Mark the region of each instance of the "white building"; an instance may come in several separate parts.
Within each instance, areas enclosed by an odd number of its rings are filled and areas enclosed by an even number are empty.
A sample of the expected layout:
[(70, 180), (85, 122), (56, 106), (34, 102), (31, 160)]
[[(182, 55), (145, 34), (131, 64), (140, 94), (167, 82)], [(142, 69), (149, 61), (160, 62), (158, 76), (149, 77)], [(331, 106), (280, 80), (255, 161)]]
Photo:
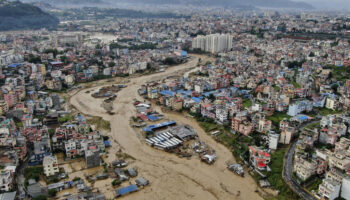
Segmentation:
[(347, 177), (343, 178), (342, 182), (341, 193), (341, 197), (345, 199), (350, 199), (350, 177)]
[(313, 107), (313, 106), (312, 102), (311, 102), (307, 100), (303, 100), (305, 101), (300, 101), (293, 104), (289, 106), (288, 113), (286, 113), (290, 116), (294, 116), (293, 117), (305, 111), (312, 111)]
[(216, 109), (216, 118), (219, 122), (223, 123), (227, 121), (228, 115), (228, 110), (226, 109), (222, 109), (223, 108), (219, 109)]
[(6, 192), (12, 190), (13, 186), (13, 173), (10, 171), (9, 171), (4, 170), (0, 172), (0, 191), (4, 191)]
[(275, 133), (269, 133), (269, 147), (270, 149), (275, 150), (277, 149), (280, 135)]
[(48, 178), (48, 176), (52, 176), (59, 172), (57, 157), (55, 156), (45, 156), (43, 160), (43, 165), (44, 173)]
[(339, 197), (340, 190), (341, 186), (341, 184), (335, 181), (328, 179), (323, 179), (323, 181), (321, 185), (319, 185), (319, 190), (318, 192), (321, 197), (326, 199), (333, 200)]
[(200, 49), (207, 52), (214, 53), (218, 53), (228, 51), (232, 49), (233, 43), (233, 38), (231, 35), (225, 34), (210, 34), (212, 35), (202, 36), (198, 36), (192, 40), (192, 48), (195, 49)]

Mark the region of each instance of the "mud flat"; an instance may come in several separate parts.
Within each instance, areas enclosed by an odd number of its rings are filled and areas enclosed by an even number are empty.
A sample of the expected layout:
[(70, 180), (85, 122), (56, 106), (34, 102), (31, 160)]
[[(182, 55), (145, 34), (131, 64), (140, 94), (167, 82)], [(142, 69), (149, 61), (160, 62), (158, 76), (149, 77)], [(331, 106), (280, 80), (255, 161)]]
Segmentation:
[[(136, 114), (136, 110), (132, 103), (134, 99), (141, 99), (137, 92), (140, 86), (146, 82), (164, 78), (171, 75), (196, 67), (199, 57), (202, 61), (211, 59), (209, 57), (194, 55), (190, 61), (184, 64), (169, 68), (164, 72), (135, 78), (131, 78), (126, 88), (122, 90), (118, 93), (118, 97), (114, 102), (113, 115), (107, 114), (104, 109), (100, 107), (103, 99), (95, 99), (85, 91), (98, 89), (102, 86), (82, 90), (70, 98), (70, 103), (74, 106), (82, 113), (101, 117), (111, 122), (111, 131), (107, 135), (111, 138), (112, 144), (106, 161), (110, 162), (116, 159), (116, 154), (119, 149), (136, 159), (134, 164), (138, 166), (140, 175), (145, 177), (150, 180), (150, 186), (136, 193), (123, 197), (123, 199), (196, 199), (200, 200), (221, 199), (244, 199), (251, 200), (262, 199), (256, 191), (257, 186), (254, 180), (248, 176), (244, 178), (238, 177), (226, 169), (226, 161), (235, 161), (232, 153), (225, 147), (218, 143), (204, 132), (195, 121), (178, 114), (171, 114), (164, 113), (165, 117), (173, 119), (181, 123), (191, 125), (197, 132), (201, 139), (215, 149), (218, 156), (217, 161), (212, 165), (208, 165), (195, 158), (190, 159), (180, 158), (175, 155), (164, 152), (153, 148), (149, 146), (141, 139), (139, 132), (134, 130), (130, 125), (130, 118)], [(159, 106), (156, 110), (160, 111)]]

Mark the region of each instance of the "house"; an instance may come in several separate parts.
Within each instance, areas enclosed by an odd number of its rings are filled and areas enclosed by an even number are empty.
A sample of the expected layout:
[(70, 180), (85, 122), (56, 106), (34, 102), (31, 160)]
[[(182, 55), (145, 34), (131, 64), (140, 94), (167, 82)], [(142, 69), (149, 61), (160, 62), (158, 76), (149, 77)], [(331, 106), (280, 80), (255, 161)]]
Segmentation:
[(39, 184), (41, 183), (36, 182), (34, 179), (30, 179), (28, 180), (27, 193), (28, 195), (33, 198), (37, 197), (41, 195), (46, 195), (48, 192), (46, 187), (43, 187)]
[(313, 107), (313, 103), (312, 102), (307, 100), (303, 100), (295, 103), (291, 105), (289, 105), (288, 112), (287, 114), (290, 116), (294, 116), (293, 117), (303, 112), (308, 112), (312, 111)]
[(123, 187), (119, 189), (115, 190), (115, 196), (118, 197), (126, 195), (133, 192), (136, 192), (138, 189), (137, 185), (131, 185), (129, 186)]
[(87, 168), (91, 168), (100, 166), (100, 157), (99, 153), (100, 154), (98, 150), (88, 150), (85, 152), (85, 156), (86, 164)]
[(316, 173), (317, 165), (316, 161), (312, 160), (312, 161), (307, 160), (299, 156), (301, 155), (297, 154), (296, 153), (294, 162), (293, 171), (297, 174), (295, 175), (303, 181), (305, 181), (309, 178)]
[(233, 130), (246, 136), (250, 134), (253, 130), (254, 129), (253, 124), (249, 121), (247, 121), (247, 117), (236, 117), (232, 119), (232, 128)]
[(39, 141), (35, 141), (34, 144), (34, 155), (30, 158), (29, 163), (31, 165), (41, 164), (43, 160), (44, 157), (48, 155), (51, 155), (51, 150), (50, 139), (46, 136), (40, 139), (42, 140)]
[(8, 193), (4, 193), (0, 194), (0, 200), (15, 200), (16, 198), (16, 192), (6, 192)]
[(261, 133), (268, 133), (271, 129), (272, 122), (271, 120), (267, 120), (264, 118), (262, 119), (260, 119), (258, 125), (258, 129), (257, 131)]
[(11, 191), (13, 188), (14, 180), (14, 176), (13, 172), (12, 172), (9, 170), (3, 170), (1, 171), (0, 172), (0, 191), (5, 192)]
[(336, 167), (341, 170), (347, 171), (350, 170), (350, 161), (349, 157), (347, 157), (345, 153), (340, 151), (341, 152), (334, 152), (328, 151), (327, 153), (328, 155), (329, 167)]
[(223, 123), (227, 121), (228, 117), (228, 110), (223, 108), (219, 108), (217, 109), (216, 110), (216, 118), (218, 122)]
[(319, 185), (318, 193), (321, 197), (322, 198), (326, 199), (333, 200), (339, 197), (340, 192), (341, 184), (337, 182), (330, 179), (323, 179), (322, 184)]
[(341, 197), (344, 199), (350, 199), (350, 177), (346, 176), (348, 177), (343, 178), (342, 182), (341, 193)]
[(290, 127), (286, 128), (284, 128), (281, 132), (280, 137), (280, 141), (278, 141), (282, 144), (290, 144), (291, 141), (293, 137), (295, 130), (294, 128)]
[(54, 154), (54, 156), (45, 156), (43, 160), (43, 165), (44, 173), (48, 178), (48, 176), (52, 176), (58, 173), (59, 173), (59, 171), (57, 158)]
[(269, 138), (269, 149), (276, 150), (278, 145), (280, 135), (273, 132), (270, 132), (268, 136)]
[(336, 110), (338, 107), (338, 103), (339, 103), (337, 99), (335, 98), (327, 97), (325, 107), (332, 110)]
[(261, 170), (265, 170), (267, 166), (270, 162), (271, 158), (270, 154), (265, 150), (261, 148), (254, 146), (249, 146), (250, 160), (250, 161), (255, 168)]
[(146, 179), (142, 177), (138, 178), (135, 180), (135, 181), (138, 186), (141, 187), (147, 186), (149, 183), (150, 182)]

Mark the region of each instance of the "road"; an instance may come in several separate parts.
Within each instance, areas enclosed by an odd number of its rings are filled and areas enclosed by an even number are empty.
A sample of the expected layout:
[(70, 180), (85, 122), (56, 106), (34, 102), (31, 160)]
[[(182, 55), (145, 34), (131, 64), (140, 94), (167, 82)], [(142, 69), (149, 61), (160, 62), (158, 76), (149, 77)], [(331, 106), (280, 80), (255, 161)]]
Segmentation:
[[(283, 177), (284, 179), (293, 190), (301, 197), (306, 200), (317, 200), (314, 196), (309, 193), (302, 187), (292, 178), (293, 168), (293, 158), (295, 150), (297, 143), (297, 141), (295, 141), (290, 147), (287, 153), (287, 154), (284, 165), (284, 172)], [(301, 130), (305, 128), (308, 124), (314, 123), (317, 121), (313, 121), (311, 122), (310, 122), (301, 126), (300, 129)]]
[[(195, 58), (184, 64), (167, 69), (165, 72), (132, 78), (125, 88), (118, 93), (118, 97), (114, 102), (114, 115), (108, 115), (104, 109), (100, 106), (103, 100), (91, 97), (92, 92), (98, 90), (101, 86), (82, 90), (70, 98), (70, 103), (82, 113), (95, 116), (99, 116), (111, 122), (111, 131), (106, 134), (111, 138), (112, 146), (109, 150), (107, 162), (113, 161), (116, 157), (116, 152), (119, 148), (129, 155), (136, 159), (135, 163), (139, 170), (139, 174), (150, 180), (151, 186), (143, 189), (136, 193), (122, 198), (127, 199), (196, 199), (200, 200), (204, 199), (209, 200), (213, 199), (222, 200), (228, 199), (251, 200), (251, 199), (258, 200), (262, 199), (256, 191), (257, 187), (256, 183), (252, 178), (248, 176), (244, 178), (238, 177), (233, 173), (226, 169), (226, 162), (234, 160), (232, 152), (222, 145), (218, 143), (201, 129), (196, 121), (179, 114), (163, 113), (166, 119), (176, 120), (179, 124), (188, 124), (194, 127), (200, 139), (210, 146), (214, 148), (218, 156), (218, 160), (212, 165), (207, 165), (200, 161), (198, 157), (194, 156), (190, 159), (180, 158), (175, 155), (158, 150), (151, 147), (144, 142), (144, 137), (140, 131), (132, 128), (130, 124), (131, 117), (136, 115), (136, 110), (132, 103), (134, 99), (142, 99), (138, 94), (139, 87), (149, 81), (154, 81), (185, 72), (196, 66), (199, 58), (206, 60), (211, 59), (204, 56), (195, 56)], [(107, 192), (106, 198), (113, 198), (113, 192), (111, 195)], [(160, 106), (153, 106), (157, 111), (161, 111)], [(99, 188), (104, 192), (104, 188)]]

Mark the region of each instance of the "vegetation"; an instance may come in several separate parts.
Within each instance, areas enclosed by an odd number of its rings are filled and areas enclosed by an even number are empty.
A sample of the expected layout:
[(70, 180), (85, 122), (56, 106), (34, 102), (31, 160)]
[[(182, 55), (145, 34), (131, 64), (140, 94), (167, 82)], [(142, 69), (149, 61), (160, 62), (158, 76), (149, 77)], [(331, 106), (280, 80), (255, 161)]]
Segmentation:
[(177, 63), (175, 59), (171, 57), (168, 57), (162, 62), (166, 65), (173, 65)]
[(305, 126), (306, 129), (310, 129), (311, 130), (320, 126), (320, 122), (314, 122), (316, 123), (307, 124), (309, 125)]
[(116, 179), (117, 180), (113, 180), (112, 183), (113, 186), (117, 186), (121, 185), (121, 181)]
[(145, 43), (138, 45), (134, 45), (128, 46), (122, 45), (118, 43), (111, 43), (110, 45), (110, 49), (118, 49), (116, 48), (123, 49), (140, 50), (151, 49), (155, 49), (156, 47), (156, 45), (152, 43)]
[(243, 105), (243, 109), (244, 109), (248, 108), (252, 106), (252, 101), (250, 99), (244, 98), (243, 99), (243, 103), (242, 101)]
[(96, 126), (96, 129), (102, 129), (110, 131), (111, 129), (111, 127), (110, 122), (105, 120), (101, 117), (94, 116), (87, 120), (88, 125), (89, 124), (92, 124)]
[(303, 61), (298, 61), (288, 62), (287, 64), (288, 68), (296, 68), (294, 67), (299, 68), (303, 65), (302, 64), (307, 60), (301, 60)]
[(13, 30), (29, 29), (52, 28), (56, 27), (60, 21), (55, 17), (51, 16), (51, 15), (44, 12), (39, 8), (35, 6), (28, 4), (22, 3), (19, 1), (14, 1), (10, 2), (4, 1), (0, 1), (0, 31)]
[(300, 84), (296, 83), (298, 82), (292, 81), (291, 84), (296, 88), (301, 88)]
[(338, 114), (342, 112), (342, 111), (333, 110), (325, 108), (322, 108), (314, 110), (320, 114), (320, 115), (325, 116), (332, 114)]
[(43, 175), (43, 167), (39, 166), (35, 167), (31, 167), (25, 168), (24, 173), (25, 181), (25, 185), (29, 184), (28, 183), (28, 180), (31, 179), (35, 179), (33, 180), (39, 181), (41, 175)]
[(322, 179), (318, 178), (319, 177), (314, 177), (311, 182), (311, 183), (305, 188), (309, 191), (316, 190), (314, 191), (318, 190), (319, 186), (322, 182)]
[(38, 196), (31, 199), (33, 200), (47, 200), (47, 197), (44, 195), (40, 195)]
[(58, 119), (59, 123), (65, 123), (73, 120), (75, 118), (71, 115), (67, 115), (63, 117), (59, 117)]
[(349, 67), (339, 66), (340, 67), (333, 65), (329, 65), (324, 67), (327, 69), (331, 69), (330, 79), (331, 78), (333, 78), (337, 80), (338, 81), (347, 81), (345, 80), (349, 79), (350, 73), (350, 69)]
[(48, 190), (48, 195), (51, 197), (55, 197), (57, 193), (57, 190), (55, 189), (52, 189)]
[(285, 199), (295, 199), (299, 198), (297, 196), (289, 187), (284, 181), (282, 177), (284, 156), (287, 150), (287, 148), (282, 148), (271, 154), (271, 164), (269, 165), (272, 171), (267, 173), (268, 180), (272, 186), (276, 189), (280, 191), (279, 195), (275, 198), (280, 200)]
[(82, 179), (80, 177), (76, 177), (72, 180), (73, 182), (78, 181)]
[(288, 119), (292, 118), (290, 116), (285, 113), (280, 113), (276, 112), (274, 115), (267, 117), (267, 119), (272, 121), (273, 125), (276, 125), (274, 126), (279, 127), (279, 126), (280, 120), (281, 122), (284, 118)]

